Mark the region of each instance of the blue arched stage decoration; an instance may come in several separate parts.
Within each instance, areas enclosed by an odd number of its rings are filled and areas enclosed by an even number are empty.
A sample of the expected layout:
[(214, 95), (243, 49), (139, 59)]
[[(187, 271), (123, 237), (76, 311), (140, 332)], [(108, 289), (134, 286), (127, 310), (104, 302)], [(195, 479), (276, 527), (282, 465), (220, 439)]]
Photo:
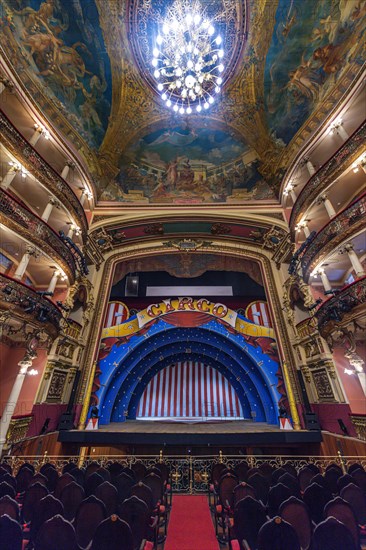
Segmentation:
[[(100, 425), (123, 421), (127, 418), (135, 418), (139, 401), (148, 383), (158, 371), (177, 361), (199, 361), (217, 369), (234, 387), (246, 418), (250, 418), (255, 410), (255, 421), (278, 424), (278, 402), (281, 396), (277, 389), (278, 381), (277, 374), (279, 366), (278, 359), (273, 350), (274, 338), (262, 336), (257, 338), (240, 333), (227, 323), (213, 317), (202, 316), (203, 323), (194, 323), (190, 327), (189, 316), (181, 313), (186, 320), (181, 326), (167, 322), (167, 316), (151, 320), (135, 330), (136, 318), (131, 318), (124, 323), (126, 332), (131, 331), (127, 337), (109, 337), (110, 331), (101, 343), (101, 353), (94, 382), (92, 403), (98, 405), (100, 413)], [(243, 324), (251, 330), (253, 324), (245, 318), (235, 314), (236, 321)], [(118, 331), (125, 329), (119, 325)]]

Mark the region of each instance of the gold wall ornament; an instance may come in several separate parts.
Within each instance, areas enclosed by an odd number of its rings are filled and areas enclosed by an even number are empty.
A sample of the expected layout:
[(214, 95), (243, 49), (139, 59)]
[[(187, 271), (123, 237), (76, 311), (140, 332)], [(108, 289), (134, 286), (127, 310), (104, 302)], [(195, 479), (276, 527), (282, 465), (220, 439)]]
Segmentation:
[(297, 409), (293, 390), (290, 379), (287, 365), (284, 360), (282, 363), (282, 370), (285, 383), (290, 410), (293, 422), (294, 430), (301, 430), (300, 420)]

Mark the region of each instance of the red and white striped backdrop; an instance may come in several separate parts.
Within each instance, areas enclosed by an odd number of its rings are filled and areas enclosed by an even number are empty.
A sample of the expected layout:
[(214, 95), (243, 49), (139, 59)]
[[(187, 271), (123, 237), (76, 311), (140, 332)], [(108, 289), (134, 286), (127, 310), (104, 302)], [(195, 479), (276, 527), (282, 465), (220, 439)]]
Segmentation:
[(126, 305), (121, 302), (117, 301), (112, 301), (108, 303), (107, 311), (104, 325), (103, 329), (121, 324), (129, 318), (129, 311)]
[(137, 417), (222, 417), (226, 418), (243, 416), (241, 407), (238, 398), (234, 389), (225, 377), (220, 374), (218, 370), (199, 362), (186, 361), (177, 363), (162, 370), (150, 381), (141, 398), (137, 412)]
[(253, 322), (258, 325), (273, 328), (269, 311), (268, 304), (263, 301), (256, 301), (248, 305), (246, 309), (246, 317)]

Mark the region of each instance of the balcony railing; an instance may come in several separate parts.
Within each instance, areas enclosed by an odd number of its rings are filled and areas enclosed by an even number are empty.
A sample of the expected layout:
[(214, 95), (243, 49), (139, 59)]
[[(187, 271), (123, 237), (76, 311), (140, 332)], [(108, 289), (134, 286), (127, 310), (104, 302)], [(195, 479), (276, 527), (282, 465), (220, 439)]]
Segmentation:
[(296, 326), (296, 329), (297, 333), (300, 338), (304, 338), (308, 337), (313, 334), (316, 329), (317, 325), (317, 323), (313, 316), (300, 321)]
[(366, 140), (366, 122), (364, 122), (336, 152), (331, 158), (326, 161), (312, 177), (308, 181), (300, 193), (292, 209), (289, 225), (292, 235), (294, 235), (296, 225), (305, 213), (307, 208), (328, 185), (338, 177), (338, 175), (354, 162), (363, 151)]
[(83, 208), (78, 198), (68, 184), (29, 143), (26, 139), (13, 125), (3, 112), (0, 109), (0, 141), (35, 178), (47, 188), (62, 202), (72, 215), (75, 221), (81, 228), (82, 234), (86, 236), (88, 226), (86, 216)]
[(25, 205), (12, 196), (6, 191), (0, 188), (0, 219), (5, 225), (24, 237), (29, 241), (34, 244), (42, 251), (46, 253), (61, 267), (68, 276), (71, 284), (74, 282), (76, 271), (76, 266), (74, 258), (70, 250), (55, 231), (45, 222), (39, 217), (28, 209)]
[(320, 333), (324, 336), (328, 335), (331, 331), (334, 325), (340, 323), (345, 315), (350, 313), (357, 307), (366, 304), (366, 276), (365, 276), (348, 285), (335, 295), (324, 302), (318, 309), (315, 314), (318, 321), (318, 328)]
[(63, 318), (60, 309), (50, 300), (45, 297), (40, 295), (35, 291), (22, 283), (14, 279), (3, 274), (0, 274), (0, 307), (3, 309), (10, 309), (14, 314), (18, 312), (23, 320), (31, 319), (38, 322), (44, 327), (48, 326), (51, 328), (50, 332), (56, 336), (60, 328), (60, 323)]
[(28, 415), (23, 415), (13, 416), (10, 423), (6, 438), (6, 449), (25, 438), (32, 420), (33, 416), (32, 414)]
[(79, 338), (81, 333), (82, 327), (79, 323), (71, 319), (67, 319), (67, 324), (64, 326), (63, 331), (64, 335), (68, 336), (76, 340)]
[(307, 247), (304, 252), (301, 259), (301, 263), (304, 278), (307, 282), (311, 272), (317, 264), (319, 264), (323, 259), (351, 236), (356, 234), (364, 227), (364, 223), (366, 212), (366, 192), (340, 212), (321, 229)]

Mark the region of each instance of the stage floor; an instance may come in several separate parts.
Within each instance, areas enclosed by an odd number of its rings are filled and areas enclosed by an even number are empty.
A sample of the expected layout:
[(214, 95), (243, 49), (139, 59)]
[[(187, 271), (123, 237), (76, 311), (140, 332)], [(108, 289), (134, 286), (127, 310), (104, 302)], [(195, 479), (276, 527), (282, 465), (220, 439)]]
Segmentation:
[(272, 445), (308, 443), (318, 443), (322, 441), (321, 431), (308, 431), (282, 430), (277, 426), (264, 423), (241, 420), (237, 421), (226, 421), (186, 422), (129, 420), (124, 422), (105, 425), (94, 431), (78, 430), (60, 431), (58, 441), (66, 443), (76, 443), (82, 445), (120, 445), (139, 444), (152, 445), (156, 444), (171, 445)]

